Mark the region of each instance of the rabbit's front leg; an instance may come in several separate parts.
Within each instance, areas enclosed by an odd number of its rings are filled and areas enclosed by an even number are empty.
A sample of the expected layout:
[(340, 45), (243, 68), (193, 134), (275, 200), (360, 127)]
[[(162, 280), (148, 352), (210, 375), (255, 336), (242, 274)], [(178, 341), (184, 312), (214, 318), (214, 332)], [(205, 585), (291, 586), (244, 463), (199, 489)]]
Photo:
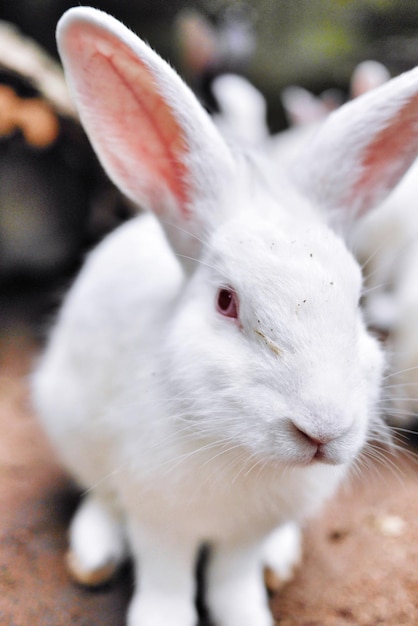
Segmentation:
[(170, 520), (167, 520), (167, 527), (159, 532), (153, 531), (131, 524), (130, 531), (130, 539), (135, 561), (136, 579), (136, 589), (128, 611), (127, 626), (196, 626), (198, 620), (195, 605), (195, 563), (197, 552), (197, 547), (194, 542), (186, 539), (180, 539), (170, 532)]
[(207, 598), (209, 610), (217, 626), (272, 626), (274, 622), (268, 606), (267, 595), (262, 576), (262, 562), (261, 553), (262, 545), (257, 544), (250, 547), (230, 547), (223, 545), (212, 551), (208, 573)]

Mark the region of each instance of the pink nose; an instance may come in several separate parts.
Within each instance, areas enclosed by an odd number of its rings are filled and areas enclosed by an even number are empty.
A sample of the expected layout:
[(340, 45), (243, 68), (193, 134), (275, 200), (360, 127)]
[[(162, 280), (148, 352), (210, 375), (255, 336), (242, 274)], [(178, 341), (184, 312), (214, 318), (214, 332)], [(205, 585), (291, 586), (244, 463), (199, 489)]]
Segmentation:
[(326, 456), (326, 453), (323, 447), (334, 438), (330, 436), (314, 436), (305, 432), (305, 431), (298, 426), (294, 425), (297, 435), (301, 440), (302, 436), (304, 441), (312, 446), (312, 460), (321, 461), (325, 460)]
[(318, 449), (323, 445), (333, 440), (335, 437), (328, 435), (313, 435), (306, 432), (306, 431), (295, 424), (294, 423), (294, 427), (297, 432), (298, 433), (303, 436), (304, 439), (308, 442), (318, 447)]

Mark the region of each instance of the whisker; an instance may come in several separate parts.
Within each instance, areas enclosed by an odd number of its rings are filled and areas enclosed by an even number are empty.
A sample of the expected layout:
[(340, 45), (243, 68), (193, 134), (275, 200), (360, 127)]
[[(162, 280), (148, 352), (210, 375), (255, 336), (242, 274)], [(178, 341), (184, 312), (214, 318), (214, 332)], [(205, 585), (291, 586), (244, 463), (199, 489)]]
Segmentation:
[(386, 283), (379, 283), (381, 284), (374, 285), (371, 287), (364, 287), (362, 290), (361, 294), (362, 296), (366, 296), (371, 293), (375, 291), (384, 289), (386, 285), (384, 284)]
[[(403, 479), (405, 478), (405, 474), (399, 466), (390, 458), (388, 453), (385, 454), (379, 447), (369, 442), (364, 451), (363, 454), (373, 462), (369, 465), (369, 469), (372, 468), (376, 471), (378, 471), (378, 465), (390, 471), (391, 474), (398, 480), (400, 484), (403, 484)], [(382, 478), (380, 471), (379, 473), (380, 478)]]
[(203, 239), (199, 237), (194, 233), (174, 223), (164, 219), (163, 223), (167, 226), (180, 232), (194, 239), (203, 245), (206, 243)]
[(418, 402), (418, 398), (415, 396), (395, 396), (394, 395), (393, 400), (401, 401)]
[(391, 428), (395, 431), (398, 436), (402, 436), (406, 437), (409, 435), (416, 435), (417, 433), (417, 431), (416, 430), (408, 429), (402, 427), (392, 426)]
[(390, 240), (389, 236), (388, 238), (380, 242), (380, 243), (370, 254), (362, 264), (361, 267), (362, 272), (364, 272), (369, 276), (373, 274), (375, 272), (368, 274), (365, 270), (366, 266), (370, 263), (373, 258), (383, 249), (386, 248), (390, 241)]
[(391, 372), (383, 377), (383, 381), (389, 380), (389, 379), (399, 375), (413, 371), (418, 371), (418, 365), (414, 366), (400, 370), (393, 372)]
[(120, 466), (120, 467), (113, 470), (109, 472), (101, 478), (95, 483), (94, 483), (87, 488), (82, 492), (82, 496), (86, 496), (90, 493), (103, 485), (113, 477), (122, 471), (123, 466)]
[(176, 256), (183, 259), (190, 260), (199, 264), (203, 266), (207, 267), (216, 271), (220, 271), (218, 270), (220, 269), (215, 266), (203, 261), (200, 259), (186, 255), (178, 253), (176, 253)]
[(411, 382), (404, 382), (394, 383), (390, 385), (386, 385), (385, 388), (385, 390), (397, 388), (402, 387), (418, 386), (418, 381), (414, 382), (413, 381)]

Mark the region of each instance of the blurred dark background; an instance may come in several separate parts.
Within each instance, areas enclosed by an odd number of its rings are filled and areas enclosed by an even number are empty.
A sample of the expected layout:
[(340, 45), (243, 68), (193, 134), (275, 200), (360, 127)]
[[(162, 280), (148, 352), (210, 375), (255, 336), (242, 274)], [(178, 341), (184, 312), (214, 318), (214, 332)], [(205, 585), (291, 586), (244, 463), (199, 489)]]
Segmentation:
[[(68, 0), (1, 0), (0, 21), (13, 24), (20, 32), (14, 45), (3, 45), (6, 36), (0, 31), (0, 322), (16, 314), (16, 300), (28, 317), (38, 321), (55, 308), (86, 252), (110, 230), (132, 214), (132, 209), (106, 179), (92, 152), (76, 117), (51, 94), (48, 81), (40, 80), (40, 74), (54, 74), (57, 69), (43, 62), (36, 66), (32, 62), (35, 55), (27, 49), (27, 71), (8, 54), (12, 47), (19, 58), (20, 36), (28, 37), (56, 62), (55, 26), (63, 11), (76, 4)], [(292, 0), (97, 0), (93, 5), (112, 14), (128, 25), (174, 65), (192, 86), (208, 109), (217, 107), (209, 87), (214, 76), (225, 71), (239, 72), (249, 78), (267, 98), (269, 127), (273, 133), (287, 126), (279, 94), (289, 84), (302, 85), (317, 94), (333, 86), (346, 93), (353, 68), (364, 59), (375, 59), (386, 65), (393, 76), (418, 64), (418, 2), (414, 0), (354, 0), (350, 1)], [(33, 139), (28, 130), (38, 122), (8, 121), (16, 106), (30, 117), (29, 103), (43, 102), (56, 119), (57, 129), (52, 138)]]
[[(197, 0), (97, 0), (93, 5), (110, 13), (127, 24), (162, 54), (177, 65), (178, 59), (178, 42), (175, 35), (175, 23), (180, 13), (190, 9), (198, 11), (221, 29), (233, 21), (245, 23), (254, 38), (254, 46), (245, 72), (273, 102), (278, 89), (292, 82), (306, 85), (315, 91), (335, 84), (345, 86), (354, 65), (367, 58), (379, 59), (395, 74), (417, 64), (418, 4), (415, 0), (325, 0)], [(26, 34), (41, 44), (52, 55), (56, 56), (55, 27), (58, 19), (66, 9), (77, 4), (66, 0), (3, 0), (0, 9), (0, 18), (14, 23)], [(279, 125), (272, 120), (274, 129)]]

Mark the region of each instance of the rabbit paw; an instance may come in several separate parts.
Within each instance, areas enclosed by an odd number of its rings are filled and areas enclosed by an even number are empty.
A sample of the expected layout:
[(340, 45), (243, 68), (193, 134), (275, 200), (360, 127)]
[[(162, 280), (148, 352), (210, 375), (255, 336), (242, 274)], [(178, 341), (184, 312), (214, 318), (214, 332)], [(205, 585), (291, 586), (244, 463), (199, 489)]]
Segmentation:
[(74, 581), (84, 586), (95, 587), (107, 583), (115, 574), (118, 568), (119, 563), (115, 561), (110, 561), (102, 564), (86, 565), (80, 557), (74, 552), (69, 550), (65, 557), (67, 569)]
[(301, 533), (300, 528), (294, 523), (287, 523), (274, 531), (266, 540), (263, 550), (263, 559), (265, 567), (265, 582), (268, 589), (272, 592), (276, 591), (293, 578), (295, 570), (300, 563), (302, 558)]
[(156, 592), (153, 594), (148, 591), (147, 593), (139, 593), (134, 596), (129, 608), (127, 620), (127, 626), (195, 626), (197, 622), (197, 615), (192, 603), (181, 597), (177, 598), (166, 595)]
[(245, 603), (242, 603), (234, 608), (231, 607), (223, 616), (216, 620), (216, 624), (220, 626), (273, 626), (274, 624), (273, 616), (267, 606), (261, 605), (258, 606), (254, 605), (250, 606)]
[(115, 573), (127, 554), (126, 544), (122, 526), (118, 517), (101, 502), (89, 495), (82, 502), (73, 519), (70, 529), (70, 548), (66, 557), (67, 566), (71, 575), (77, 583), (88, 586), (96, 586), (106, 583)]

